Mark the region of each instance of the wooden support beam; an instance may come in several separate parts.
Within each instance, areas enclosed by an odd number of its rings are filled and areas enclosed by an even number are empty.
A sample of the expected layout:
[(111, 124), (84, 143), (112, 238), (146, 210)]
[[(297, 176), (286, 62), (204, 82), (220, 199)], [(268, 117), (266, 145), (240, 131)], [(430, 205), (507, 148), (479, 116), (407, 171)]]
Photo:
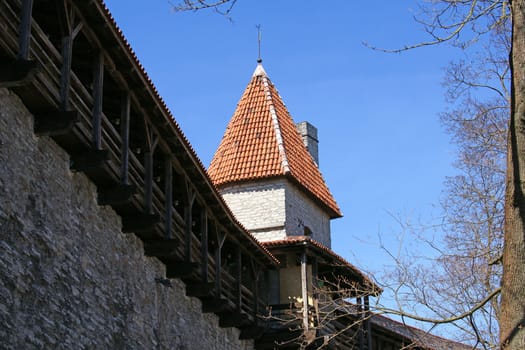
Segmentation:
[(247, 315), (239, 311), (227, 311), (225, 312), (221, 312), (218, 314), (219, 318), (219, 326), (222, 328), (226, 328), (235, 327), (240, 328), (241, 326), (245, 326), (249, 324), (249, 319)]
[(93, 97), (93, 106), (92, 127), (93, 125), (92, 134), (92, 144), (93, 148), (97, 150), (101, 149), (101, 121), (102, 117), (103, 95), (104, 69), (104, 56), (101, 50), (96, 56), (96, 58), (93, 69), (93, 89), (92, 93)]
[(171, 156), (167, 156), (164, 163), (165, 171), (165, 186), (164, 190), (165, 200), (165, 213), (164, 217), (165, 227), (165, 238), (172, 238), (173, 220), (173, 188), (172, 190), (173, 182), (173, 169), (171, 160)]
[(205, 313), (217, 313), (222, 312), (228, 309), (229, 308), (227, 300), (222, 298), (217, 297), (213, 297), (211, 298), (205, 298), (201, 299), (202, 305), (202, 312)]
[(133, 233), (149, 231), (153, 229), (155, 225), (159, 222), (159, 218), (157, 215), (149, 214), (138, 214), (132, 215), (123, 216), (122, 219), (123, 228), (122, 229), (123, 232), (128, 233), (135, 232)]
[(192, 248), (191, 250), (192, 242), (192, 233), (193, 207), (196, 196), (196, 192), (192, 188), (189, 183), (189, 179), (186, 179), (187, 199), (184, 210), (185, 218), (184, 232), (185, 252), (185, 258), (188, 262), (192, 260)]
[(254, 319), (257, 319), (259, 312), (259, 295), (258, 297), (259, 291), (259, 283), (261, 271), (261, 267), (257, 264), (253, 258), (250, 258), (250, 262), (251, 270), (253, 278), (253, 289), (252, 291), (254, 300), (253, 301), (254, 305), (253, 306), (253, 313)]
[(187, 278), (192, 275), (196, 268), (197, 268), (198, 264), (193, 262), (179, 261), (171, 261), (166, 264), (166, 273), (168, 278)]
[(152, 203), (153, 181), (153, 153), (150, 149), (144, 153), (144, 166), (145, 176), (144, 180), (145, 192), (144, 200), (145, 212), (152, 215)]
[(199, 282), (195, 283), (190, 283), (186, 285), (186, 295), (192, 297), (208, 297), (212, 295), (214, 288), (214, 283), (212, 282)]
[(22, 0), (20, 17), (21, 19), (19, 27), (19, 33), (18, 44), (19, 50), (18, 55), (18, 59), (26, 61), (29, 60), (31, 31), (32, 19), (33, 0)]
[(120, 125), (121, 147), (121, 184), (129, 184), (129, 149), (130, 113), (130, 96), (129, 92), (126, 92), (122, 99), (121, 106), (121, 121)]
[(77, 111), (64, 111), (54, 110), (56, 111), (40, 113), (34, 115), (34, 133), (40, 136), (54, 136), (63, 135), (69, 133), (80, 119)]
[(15, 60), (3, 59), (0, 62), (0, 88), (8, 88), (12, 87), (19, 86), (29, 83), (34, 77), (38, 70), (38, 66), (36, 61), (20, 59)]
[(201, 239), (201, 276), (202, 282), (208, 282), (208, 218), (206, 209), (202, 209), (200, 217)]
[(62, 39), (62, 62), (60, 82), (60, 108), (63, 112), (69, 110), (70, 100), (69, 102), (70, 86), (71, 75), (72, 53), (73, 39), (72, 35), (68, 35)]
[(216, 236), (217, 244), (215, 251), (215, 280), (216, 296), (220, 296), (222, 290), (221, 263), (222, 265), (221, 258), (221, 250), (226, 238), (226, 234), (221, 232), (222, 231), (217, 230), (216, 232)]
[(145, 186), (144, 191), (145, 192), (144, 199), (144, 204), (146, 213), (152, 214), (153, 208), (152, 206), (153, 202), (153, 180), (154, 176), (153, 169), (153, 156), (159, 140), (158, 136), (154, 133), (154, 127), (146, 120), (144, 120), (144, 124), (146, 133), (146, 151), (144, 154), (144, 167), (145, 171), (144, 186)]
[(308, 330), (309, 326), (308, 313), (308, 305), (307, 282), (307, 258), (306, 253), (304, 250), (301, 254), (301, 290), (303, 302), (303, 310), (302, 314), (303, 320), (303, 329), (304, 331)]
[(98, 188), (98, 201), (99, 205), (112, 205), (121, 204), (129, 201), (136, 192), (136, 187), (133, 185), (120, 184), (116, 186), (108, 188)]
[(108, 150), (91, 150), (84, 152), (80, 153), (71, 155), (71, 160), (70, 169), (74, 171), (83, 172), (97, 168), (100, 168), (103, 164), (109, 160), (109, 154)]
[(179, 254), (177, 253), (178, 243), (174, 240), (159, 239), (157, 240), (148, 240), (144, 242), (144, 247), (145, 255), (150, 256), (154, 256), (160, 258), (171, 258), (180, 260)]
[(242, 254), (240, 246), (237, 246), (237, 248), (235, 253), (236, 263), (235, 261), (236, 267), (236, 301), (235, 299), (236, 308), (237, 312), (240, 312), (242, 307)]
[(265, 328), (260, 326), (256, 324), (248, 326), (246, 326), (241, 328), (241, 331), (239, 337), (240, 340), (256, 339), (262, 336), (265, 330)]
[(360, 313), (359, 314), (360, 322), (358, 326), (358, 340), (359, 350), (363, 350), (365, 349), (364, 342), (364, 334), (362, 321), (363, 315), (362, 313), (363, 309), (362, 298), (357, 296), (356, 301), (356, 302), (358, 309)]
[(82, 23), (75, 24), (75, 12), (71, 3), (64, 2), (64, 9), (66, 17), (68, 35), (64, 36), (62, 39), (61, 53), (62, 57), (62, 61), (60, 81), (60, 89), (59, 93), (60, 99), (60, 110), (64, 111), (68, 111), (70, 106), (70, 93), (71, 71), (72, 61), (73, 41), (80, 31), (82, 27)]
[(365, 322), (366, 333), (367, 343), (367, 349), (373, 349), (372, 338), (371, 328), (370, 317), (370, 311), (369, 296), (367, 295), (365, 296), (364, 297), (364, 309), (365, 314), (364, 317), (366, 318), (364, 322)]

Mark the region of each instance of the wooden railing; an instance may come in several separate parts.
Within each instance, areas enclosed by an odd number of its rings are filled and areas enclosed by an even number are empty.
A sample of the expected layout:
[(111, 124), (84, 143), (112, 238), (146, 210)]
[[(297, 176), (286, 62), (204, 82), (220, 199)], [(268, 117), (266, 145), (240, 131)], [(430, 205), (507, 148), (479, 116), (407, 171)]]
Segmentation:
[[(202, 252), (207, 246), (190, 230), (184, 229), (192, 223), (181, 216), (174, 204), (176, 200), (191, 211), (192, 203), (188, 198), (173, 198), (172, 203), (167, 203), (165, 191), (158, 182), (147, 183), (147, 170), (143, 161), (144, 151), (129, 150), (127, 173), (128, 181), (123, 185), (129, 185), (136, 190), (124, 203), (111, 204), (117, 212), (129, 215), (152, 214), (159, 219), (143, 231), (148, 233), (134, 232), (146, 241), (159, 241), (163, 244), (174, 246), (168, 257), (159, 253), (159, 258), (167, 264), (188, 261), (184, 245), (189, 231), (191, 235), (191, 263), (198, 266), (182, 276), (186, 282), (202, 281), (202, 263), (207, 264), (207, 283), (214, 283), (219, 277), (222, 281), (222, 288), (211, 290), (211, 297), (226, 301), (228, 310), (239, 311), (252, 323), (256, 320), (255, 309), (264, 310), (265, 302), (261, 297), (256, 300), (253, 290), (253, 281), (244, 284), (240, 276), (235, 276), (222, 268), (220, 276), (216, 274), (217, 262), (211, 248), (203, 260)], [(93, 110), (96, 103), (91, 88), (85, 85), (72, 68), (68, 85), (69, 97), (66, 105), (78, 115), (78, 121), (66, 132), (50, 135), (71, 154), (72, 158), (79, 152), (89, 153), (103, 150), (107, 153), (103, 160), (88, 169), (82, 169), (99, 187), (99, 194), (103, 187), (111, 189), (122, 184), (122, 158), (125, 142), (121, 137), (121, 131), (116, 129), (115, 124), (102, 110), (100, 121), (100, 150), (94, 148), (93, 130), (94, 126)], [(40, 113), (54, 111), (58, 113), (64, 105), (60, 92), (64, 90), (62, 75), (64, 58), (60, 48), (55, 47), (46, 30), (47, 22), (39, 23), (33, 19), (31, 25), (29, 59), (37, 62), (38, 72), (22, 90), (13, 89), (19, 93), (37, 119)], [(18, 53), (21, 0), (5, 0), (0, 5), (0, 55), (16, 62)], [(186, 154), (171, 165), (182, 173), (186, 186), (196, 192), (200, 210), (208, 213), (207, 225), (215, 225), (217, 230), (223, 230), (226, 237), (230, 237), (225, 227), (231, 227), (220, 222), (216, 217), (224, 214), (218, 213), (221, 204), (210, 207), (199, 190), (207, 179), (193, 179), (195, 171), (188, 175), (186, 168), (178, 168), (182, 163), (192, 167), (196, 162), (186, 161), (194, 156)], [(150, 115), (141, 116), (161, 141), (157, 151), (163, 158), (178, 157), (169, 146), (169, 140), (164, 140)], [(141, 98), (148, 98), (123, 87), (122, 95), (132, 95), (131, 107), (136, 115), (142, 113)], [(113, 69), (119, 65), (111, 64), (112, 69), (105, 69), (109, 79), (117, 81), (125, 79), (128, 73)], [(261, 264), (251, 254), (253, 247), (239, 247), (249, 259), (251, 263)], [(147, 203), (146, 190), (151, 185), (151, 212), (146, 212)], [(94, 37), (89, 23), (82, 23), (81, 31), (91, 31), (84, 38)], [(168, 227), (164, 216), (171, 211), (171, 230), (166, 234)], [(144, 139), (144, 130), (136, 128), (129, 132), (139, 135), (138, 139)], [(112, 56), (111, 51), (104, 51), (105, 58), (116, 61), (122, 58)], [(93, 51), (104, 50), (98, 44), (87, 40)], [(74, 11), (79, 11), (72, 2), (65, 1), (66, 6), (71, 6)], [(34, 96), (27, 97), (28, 86), (35, 92)], [(239, 245), (239, 238), (229, 241), (230, 245)], [(168, 124), (169, 115), (162, 115)], [(242, 236), (242, 232), (234, 232), (237, 237)], [(157, 105), (156, 114), (163, 108)], [(186, 149), (182, 148), (178, 152), (184, 153)], [(165, 178), (162, 182), (174, 180)], [(180, 136), (173, 134), (174, 139)], [(150, 89), (146, 85), (143, 90)], [(69, 59), (76, 58), (74, 54)], [(146, 105), (152, 105), (150, 100)], [(239, 296), (239, 282), (241, 286)]]

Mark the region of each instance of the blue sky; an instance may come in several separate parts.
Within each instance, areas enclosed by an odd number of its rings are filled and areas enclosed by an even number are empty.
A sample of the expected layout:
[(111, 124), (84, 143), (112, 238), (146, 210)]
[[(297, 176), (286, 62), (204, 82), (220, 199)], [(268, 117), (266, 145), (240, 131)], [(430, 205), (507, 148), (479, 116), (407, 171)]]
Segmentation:
[(438, 205), (445, 177), (453, 174), (454, 147), (440, 125), (438, 114), (446, 110), (442, 83), (444, 67), (460, 53), (448, 47), (427, 47), (400, 54), (386, 54), (364, 47), (363, 42), (386, 48), (395, 48), (427, 39), (422, 29), (412, 18), (417, 9), (416, 1), (360, 1), (336, 0), (328, 2), (304, 0), (239, 0), (231, 15), (232, 22), (212, 11), (173, 13), (167, 1), (107, 0), (107, 5), (164, 99), (204, 164), (208, 165), (239, 99), (255, 68), (257, 56), (257, 23), (262, 25), (262, 55), (264, 68), (279, 91), (295, 121), (307, 120), (319, 128), (320, 168), (345, 217), (332, 222), (333, 249), (363, 270), (377, 273), (390, 263), (379, 247), (378, 234), (392, 250), (397, 250), (400, 227), (391, 214), (424, 222), (439, 215)]

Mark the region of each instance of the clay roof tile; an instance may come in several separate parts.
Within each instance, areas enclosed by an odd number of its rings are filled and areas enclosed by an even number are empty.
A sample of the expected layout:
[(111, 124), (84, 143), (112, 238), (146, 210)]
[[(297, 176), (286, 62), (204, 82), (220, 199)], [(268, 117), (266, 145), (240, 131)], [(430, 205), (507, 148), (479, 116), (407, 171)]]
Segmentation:
[(331, 217), (338, 217), (342, 215), (315, 162), (306, 148), (284, 103), (278, 92), (266, 74), (262, 65), (258, 64), (250, 82), (244, 92), (231, 119), (221, 142), (211, 162), (208, 172), (215, 185), (219, 187), (235, 182), (281, 176), (287, 176), (311, 195), (327, 209)]

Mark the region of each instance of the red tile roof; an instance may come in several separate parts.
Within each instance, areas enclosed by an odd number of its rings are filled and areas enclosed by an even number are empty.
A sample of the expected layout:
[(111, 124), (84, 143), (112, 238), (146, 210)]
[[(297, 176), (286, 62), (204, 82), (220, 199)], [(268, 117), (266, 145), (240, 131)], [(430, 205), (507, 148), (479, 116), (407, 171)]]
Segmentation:
[(276, 89), (269, 79), (261, 65), (259, 64), (237, 107), (211, 163), (208, 172), (211, 178), (218, 187), (238, 182), (273, 177), (285, 176), (291, 179), (324, 206), (333, 218), (342, 216), (339, 208), (327, 186), (316, 164), (304, 144), (286, 107)]

